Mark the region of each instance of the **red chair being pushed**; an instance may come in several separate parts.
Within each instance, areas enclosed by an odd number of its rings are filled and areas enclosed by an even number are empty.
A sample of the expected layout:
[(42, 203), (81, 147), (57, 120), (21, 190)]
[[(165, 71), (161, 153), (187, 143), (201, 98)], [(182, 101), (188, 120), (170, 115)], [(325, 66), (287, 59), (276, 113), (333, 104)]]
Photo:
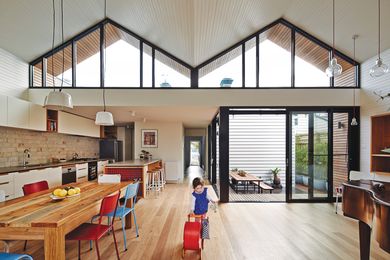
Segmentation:
[(114, 216), (115, 215), (120, 195), (120, 192), (115, 193), (115, 194), (105, 197), (102, 201), (99, 215), (98, 224), (86, 223), (82, 224), (74, 230), (69, 233), (66, 237), (67, 240), (78, 240), (78, 257), (80, 260), (80, 240), (94, 240), (96, 245), (97, 257), (100, 260), (100, 257), (98, 244), (98, 240), (111, 230), (113, 236), (117, 257), (119, 260), (119, 253), (116, 240), (114, 228), (113, 226), (115, 218), (112, 218), (112, 222), (107, 225), (102, 224), (102, 217), (109, 213), (114, 212)]
[[(184, 259), (185, 253), (185, 251), (188, 250), (198, 251), (200, 256), (200, 260), (202, 258), (203, 240), (201, 237), (202, 224), (201, 223), (204, 216), (202, 215), (188, 215), (188, 221), (186, 221), (184, 226), (183, 243), (182, 256)], [(191, 221), (191, 218), (194, 218), (195, 221)]]

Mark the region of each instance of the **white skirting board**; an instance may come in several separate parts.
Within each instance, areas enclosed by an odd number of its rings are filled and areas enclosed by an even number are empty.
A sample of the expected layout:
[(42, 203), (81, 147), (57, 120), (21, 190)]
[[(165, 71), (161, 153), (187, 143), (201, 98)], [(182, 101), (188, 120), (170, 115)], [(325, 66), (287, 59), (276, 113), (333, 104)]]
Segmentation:
[(165, 163), (166, 179), (167, 183), (177, 183), (181, 181), (182, 175), (180, 169), (180, 167), (179, 162), (175, 161), (166, 161)]

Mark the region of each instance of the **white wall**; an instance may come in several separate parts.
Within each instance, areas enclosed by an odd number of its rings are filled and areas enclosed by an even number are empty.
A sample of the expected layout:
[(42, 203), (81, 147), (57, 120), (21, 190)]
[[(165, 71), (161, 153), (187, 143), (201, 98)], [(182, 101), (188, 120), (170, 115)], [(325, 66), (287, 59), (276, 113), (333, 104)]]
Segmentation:
[[(372, 78), (369, 74), (370, 68), (375, 64), (376, 56), (364, 62), (361, 67), (361, 83), (362, 89), (360, 93), (361, 95), (361, 120), (360, 124), (361, 130), (361, 139), (360, 137), (361, 147), (360, 157), (361, 163), (360, 165), (361, 171), (370, 172), (371, 134), (371, 116), (385, 113), (389, 113), (390, 103), (390, 98), (376, 102), (377, 98), (373, 93), (373, 91), (382, 92), (382, 96), (390, 92), (390, 72), (379, 78)], [(390, 48), (381, 54), (383, 61), (388, 65), (390, 65)], [(377, 176), (378, 179), (384, 179), (390, 182), (390, 175)]]
[[(177, 162), (178, 166), (179, 172), (178, 172), (180, 179), (183, 179), (184, 172), (183, 168), (184, 160), (183, 156), (184, 152), (184, 130), (183, 126), (181, 122), (174, 123), (162, 122), (135, 122), (134, 131), (135, 129), (135, 158), (139, 158), (140, 150), (145, 150), (149, 152), (153, 155), (153, 158), (160, 159), (166, 162)], [(141, 129), (158, 129), (158, 148), (145, 148), (141, 147)]]
[(28, 99), (28, 64), (12, 54), (0, 48), (0, 94), (8, 96), (12, 96), (23, 99)]
[[(241, 106), (350, 106), (353, 104), (352, 93), (352, 89), (327, 89), (210, 89), (175, 89), (166, 90), (162, 89), (146, 90), (106, 89), (106, 102), (107, 106), (150, 106), (154, 107), (159, 106)], [(101, 90), (97, 89), (66, 89), (65, 91), (72, 95), (73, 102), (75, 106), (101, 106)], [(50, 90), (46, 89), (29, 89), (29, 99), (34, 103), (43, 104), (44, 98)]]

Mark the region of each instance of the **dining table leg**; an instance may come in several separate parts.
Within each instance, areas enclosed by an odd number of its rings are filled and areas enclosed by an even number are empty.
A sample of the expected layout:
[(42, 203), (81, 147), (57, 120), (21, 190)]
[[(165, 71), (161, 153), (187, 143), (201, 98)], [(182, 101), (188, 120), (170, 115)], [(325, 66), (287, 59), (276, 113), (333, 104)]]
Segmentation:
[(64, 232), (63, 227), (58, 227), (56, 228), (45, 228), (44, 235), (44, 250), (45, 260), (65, 260), (65, 236)]

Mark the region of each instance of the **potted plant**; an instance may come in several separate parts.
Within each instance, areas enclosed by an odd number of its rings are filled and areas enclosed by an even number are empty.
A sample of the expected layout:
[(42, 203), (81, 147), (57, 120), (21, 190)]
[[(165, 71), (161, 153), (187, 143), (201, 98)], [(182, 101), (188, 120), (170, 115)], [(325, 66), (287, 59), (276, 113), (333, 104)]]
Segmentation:
[(278, 175), (278, 173), (282, 170), (279, 168), (274, 168), (276, 169), (271, 169), (271, 173), (273, 174), (273, 184), (277, 186), (279, 186), (281, 183), (281, 181)]

